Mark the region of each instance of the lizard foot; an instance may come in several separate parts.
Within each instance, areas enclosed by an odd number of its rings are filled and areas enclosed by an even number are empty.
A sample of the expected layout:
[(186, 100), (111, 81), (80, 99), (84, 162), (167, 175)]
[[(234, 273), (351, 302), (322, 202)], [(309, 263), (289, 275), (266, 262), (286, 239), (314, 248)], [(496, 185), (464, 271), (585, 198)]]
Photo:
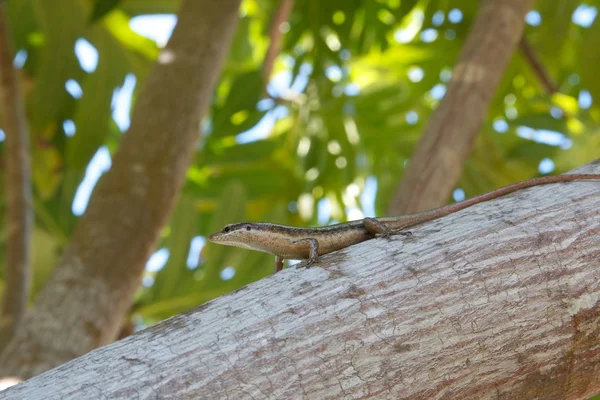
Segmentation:
[(363, 219), (363, 223), (368, 232), (375, 237), (389, 237), (392, 232), (386, 225), (374, 218), (367, 217)]
[(413, 236), (412, 232), (411, 231), (397, 230), (398, 231), (393, 231), (388, 235), (396, 235), (409, 236)]
[(381, 233), (376, 234), (375, 237), (380, 238), (392, 239), (391, 238), (392, 236), (397, 235), (408, 236), (412, 236), (412, 232), (408, 231), (399, 231), (401, 230), (396, 231), (392, 230), (393, 231), (389, 231)]
[(368, 218), (364, 218), (363, 223), (368, 232), (375, 237), (378, 237), (390, 239), (392, 235), (401, 235), (410, 236), (413, 234), (409, 231), (405, 231), (402, 229), (398, 229), (394, 230), (390, 229), (383, 223), (374, 218), (370, 218), (366, 217)]
[(314, 263), (317, 260), (312, 259), (308, 259), (294, 265), (298, 269), (310, 268)]

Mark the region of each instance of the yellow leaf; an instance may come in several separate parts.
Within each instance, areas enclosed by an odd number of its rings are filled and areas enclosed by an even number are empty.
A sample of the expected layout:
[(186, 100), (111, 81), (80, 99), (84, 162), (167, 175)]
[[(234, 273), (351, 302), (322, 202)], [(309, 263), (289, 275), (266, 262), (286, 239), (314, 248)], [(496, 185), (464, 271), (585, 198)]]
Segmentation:
[(564, 111), (572, 115), (577, 114), (579, 110), (578, 102), (574, 97), (559, 93), (552, 94), (552, 102), (558, 106)]
[(33, 182), (39, 196), (43, 201), (53, 197), (62, 180), (62, 158), (60, 152), (53, 146), (46, 144), (45, 147), (35, 146), (32, 153), (32, 174)]
[(579, 119), (575, 118), (568, 118), (567, 122), (566, 124), (570, 132), (574, 134), (580, 134), (584, 132), (585, 128), (585, 126)]

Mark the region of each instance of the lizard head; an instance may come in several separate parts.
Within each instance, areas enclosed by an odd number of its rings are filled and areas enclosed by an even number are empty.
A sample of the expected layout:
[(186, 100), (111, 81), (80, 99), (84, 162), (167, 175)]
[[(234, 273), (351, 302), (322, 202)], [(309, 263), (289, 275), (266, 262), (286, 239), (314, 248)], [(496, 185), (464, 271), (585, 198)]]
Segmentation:
[(208, 238), (211, 242), (219, 244), (264, 252), (286, 258), (304, 258), (307, 249), (301, 246), (299, 253), (294, 245), (296, 239), (300, 239), (305, 236), (302, 231), (297, 228), (268, 223), (256, 223), (244, 222), (225, 226), (220, 232), (212, 234)]
[(211, 242), (226, 245), (251, 249), (256, 249), (252, 244), (254, 238), (260, 230), (259, 224), (246, 222), (227, 225), (219, 232), (211, 234), (208, 238)]

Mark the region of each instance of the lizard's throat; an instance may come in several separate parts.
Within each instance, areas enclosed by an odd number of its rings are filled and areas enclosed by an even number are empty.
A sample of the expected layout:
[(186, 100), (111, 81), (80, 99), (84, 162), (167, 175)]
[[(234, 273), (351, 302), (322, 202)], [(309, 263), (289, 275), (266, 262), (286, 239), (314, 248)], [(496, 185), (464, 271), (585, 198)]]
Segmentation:
[(218, 244), (241, 248), (273, 254), (273, 250), (271, 245), (274, 238), (270, 237), (264, 237), (257, 235), (251, 235), (253, 236), (239, 237), (235, 238), (223, 237), (211, 237), (208, 239)]

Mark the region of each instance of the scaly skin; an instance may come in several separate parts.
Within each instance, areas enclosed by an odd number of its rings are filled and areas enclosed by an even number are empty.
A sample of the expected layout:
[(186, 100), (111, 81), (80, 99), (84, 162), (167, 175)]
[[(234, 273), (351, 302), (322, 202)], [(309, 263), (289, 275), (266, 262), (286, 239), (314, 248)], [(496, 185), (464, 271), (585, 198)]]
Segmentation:
[(270, 253), (276, 256), (276, 271), (281, 270), (284, 259), (297, 259), (306, 260), (302, 266), (309, 266), (315, 262), (319, 256), (371, 239), (377, 236), (400, 233), (407, 228), (451, 214), (476, 204), (491, 200), (522, 189), (534, 186), (579, 180), (600, 180), (600, 174), (571, 174), (565, 175), (543, 177), (517, 183), (452, 204), (420, 213), (390, 217), (370, 218), (328, 226), (308, 228), (304, 228), (266, 223), (257, 223), (247, 222), (228, 225), (221, 231), (208, 236), (211, 242)]

